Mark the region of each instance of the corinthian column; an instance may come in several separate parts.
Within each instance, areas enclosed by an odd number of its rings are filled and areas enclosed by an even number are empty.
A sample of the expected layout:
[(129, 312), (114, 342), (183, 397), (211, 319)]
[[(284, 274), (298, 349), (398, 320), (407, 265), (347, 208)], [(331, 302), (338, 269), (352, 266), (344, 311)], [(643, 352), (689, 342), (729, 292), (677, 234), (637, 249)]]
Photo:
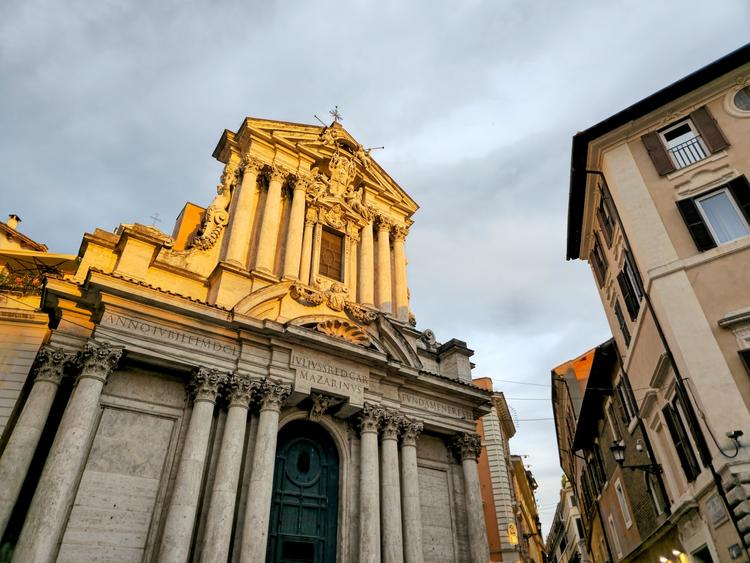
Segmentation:
[(387, 563), (403, 563), (401, 496), (399, 477), (398, 444), (398, 437), (405, 418), (395, 413), (387, 412), (383, 418), (383, 425), (381, 459), (382, 492), (381, 497), (382, 504), (381, 517), (382, 543), (382, 562)]
[(380, 408), (365, 402), (361, 415), (360, 505), (360, 524), (359, 563), (380, 563), (380, 518), (378, 452), (378, 429), (384, 411)]
[(190, 387), (194, 404), (181, 454), (177, 473), (170, 501), (159, 554), (159, 561), (173, 563), (188, 561), (192, 536), (205, 466), (208, 443), (211, 431), (215, 403), (220, 387), (226, 380), (226, 374), (211, 369), (199, 368), (194, 374)]
[(261, 407), (255, 444), (250, 481), (248, 488), (247, 503), (241, 543), (241, 561), (249, 563), (263, 563), (266, 559), (266, 554), (271, 503), (279, 416), (281, 406), (292, 392), (290, 386), (265, 381), (259, 391), (261, 399)]
[(351, 301), (357, 302), (357, 291), (358, 287), (357, 282), (358, 245), (359, 239), (359, 231), (356, 224), (352, 224), (347, 228), (347, 232), (349, 243), (349, 252), (348, 254), (349, 260), (347, 268), (348, 274), (348, 278), (349, 296)]
[(303, 236), (303, 232), (305, 221), (305, 201), (307, 182), (303, 179), (298, 179), (294, 185), (289, 223), (288, 228), (284, 261), (283, 276), (289, 279), (298, 279), (300, 275), (300, 261), (302, 249)]
[(393, 225), (391, 221), (379, 215), (377, 227), (378, 232), (377, 241), (378, 250), (377, 269), (377, 305), (380, 310), (386, 313), (392, 313), (391, 261), (390, 246), (390, 231)]
[(258, 385), (245, 376), (234, 374), (228, 378), (229, 403), (228, 411), (221, 444), (206, 523), (205, 540), (206, 548), (202, 550), (201, 563), (225, 563), (228, 559), (232, 527), (247, 421), (247, 413), (250, 400)]
[(394, 240), (394, 263), (395, 269), (394, 273), (395, 279), (395, 314), (398, 319), (404, 321), (408, 321), (409, 306), (408, 301), (408, 294), (406, 272), (406, 260), (404, 248), (405, 240), (408, 233), (408, 228), (401, 226), (395, 226), (393, 230)]
[(305, 222), (302, 245), (302, 249), (300, 271), (300, 281), (305, 284), (309, 284), (310, 280), (313, 239), (313, 231), (314, 225), (317, 220), (317, 210), (312, 208), (308, 208), (305, 217)]
[(359, 261), (359, 287), (358, 294), (359, 302), (365, 305), (374, 306), (374, 260), (373, 237), (373, 224), (369, 221), (362, 230)]
[(243, 268), (247, 266), (247, 254), (250, 243), (252, 216), (257, 186), (258, 173), (264, 164), (258, 159), (248, 154), (243, 159), (243, 175), (241, 183), (234, 196), (233, 216), (229, 234), (229, 239), (226, 252), (226, 260)]
[(270, 181), (263, 215), (257, 252), (256, 265), (257, 270), (268, 273), (273, 273), (280, 225), (281, 201), (281, 192), (282, 184), (287, 175), (286, 171), (279, 166), (272, 166), (270, 170)]
[(404, 559), (406, 563), (423, 563), (421, 512), (419, 492), (417, 459), (416, 450), (416, 442), (423, 428), (423, 423), (409, 420), (403, 426), (401, 449), (401, 475), (402, 487), (403, 521)]
[(2, 537), (26, 476), (63, 375), (64, 366), (73, 359), (73, 355), (65, 353), (63, 349), (45, 346), (37, 353), (34, 383), (21, 413), (0, 459), (0, 533)]
[(100, 412), (100, 398), (103, 385), (118, 363), (123, 351), (122, 347), (116, 347), (89, 339), (79, 357), (82, 369), (61, 421), (45, 465), (14, 553), (14, 561), (51, 561), (55, 559), (59, 544), (75, 495), (78, 482), (86, 461), (91, 436)]
[(489, 549), (485, 525), (478, 470), (477, 461), (481, 451), (481, 441), (479, 435), (464, 433), (455, 436), (453, 442), (454, 450), (461, 459), (464, 478), (470, 549), (472, 563), (486, 563), (489, 559)]

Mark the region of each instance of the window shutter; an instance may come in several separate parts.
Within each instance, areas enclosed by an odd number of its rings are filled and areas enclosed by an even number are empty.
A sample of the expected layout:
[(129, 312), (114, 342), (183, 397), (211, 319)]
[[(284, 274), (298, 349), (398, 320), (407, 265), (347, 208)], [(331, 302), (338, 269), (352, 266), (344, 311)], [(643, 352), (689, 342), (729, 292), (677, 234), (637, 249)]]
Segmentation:
[(744, 363), (745, 367), (750, 375), (750, 349), (747, 349), (739, 351), (740, 356)]
[(638, 301), (631, 286), (630, 281), (624, 271), (617, 274), (617, 278), (627, 310), (632, 321), (633, 321), (637, 318), (639, 307)]
[(694, 481), (700, 471), (696, 459), (684, 428), (677, 412), (673, 409), (671, 405), (666, 405), (662, 410), (671, 437), (687, 480), (690, 482)]
[(625, 255), (625, 259), (628, 263), (633, 275), (634, 280), (638, 287), (636, 288), (642, 297), (645, 293), (642, 282), (639, 272), (635, 269), (635, 262), (631, 253), (628, 249), (624, 250)]
[(695, 243), (698, 250), (702, 252), (717, 246), (696, 206), (695, 202), (691, 199), (684, 199), (676, 202), (688, 229)]
[(744, 176), (741, 176), (731, 181), (728, 184), (736, 203), (740, 208), (745, 217), (746, 221), (750, 224), (750, 185)]
[(667, 153), (663, 143), (657, 132), (651, 132), (642, 136), (641, 138), (658, 173), (661, 176), (668, 174), (676, 169), (674, 164)]
[(711, 153), (717, 152), (729, 146), (727, 141), (711, 113), (705, 105), (690, 114), (691, 120), (700, 133), (703, 140), (706, 146)]

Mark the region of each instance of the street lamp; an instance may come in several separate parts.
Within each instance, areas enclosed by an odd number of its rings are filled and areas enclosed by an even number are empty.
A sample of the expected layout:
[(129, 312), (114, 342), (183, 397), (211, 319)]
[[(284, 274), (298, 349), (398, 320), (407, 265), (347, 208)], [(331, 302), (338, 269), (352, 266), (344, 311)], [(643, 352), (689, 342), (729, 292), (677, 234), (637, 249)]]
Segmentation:
[(623, 440), (613, 442), (610, 448), (615, 461), (621, 468), (635, 470), (637, 469), (642, 471), (656, 475), (662, 473), (661, 465), (652, 463), (648, 464), (628, 465), (624, 465), (626, 447)]

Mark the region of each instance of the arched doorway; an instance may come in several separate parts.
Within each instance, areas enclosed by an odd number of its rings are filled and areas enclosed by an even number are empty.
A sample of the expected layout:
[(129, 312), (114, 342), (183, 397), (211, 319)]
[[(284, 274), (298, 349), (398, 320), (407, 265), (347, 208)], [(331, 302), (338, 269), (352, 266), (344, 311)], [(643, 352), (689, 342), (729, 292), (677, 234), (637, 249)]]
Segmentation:
[(285, 425), (279, 433), (276, 455), (267, 558), (268, 563), (326, 563), (336, 561), (339, 466), (339, 457), (335, 444), (326, 430), (317, 424), (302, 419)]

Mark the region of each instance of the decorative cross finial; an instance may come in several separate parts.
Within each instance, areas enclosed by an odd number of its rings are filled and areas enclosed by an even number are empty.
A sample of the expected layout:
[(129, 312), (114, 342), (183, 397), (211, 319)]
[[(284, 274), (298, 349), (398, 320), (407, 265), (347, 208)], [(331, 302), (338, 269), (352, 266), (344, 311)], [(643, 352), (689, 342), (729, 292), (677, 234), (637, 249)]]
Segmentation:
[(151, 226), (154, 227), (156, 226), (156, 222), (161, 222), (161, 220), (157, 211), (154, 215), (150, 216), (150, 217), (153, 221)]
[(334, 123), (338, 122), (343, 121), (343, 117), (339, 111), (337, 105), (336, 105), (333, 110), (329, 110), (329, 114), (333, 117)]

